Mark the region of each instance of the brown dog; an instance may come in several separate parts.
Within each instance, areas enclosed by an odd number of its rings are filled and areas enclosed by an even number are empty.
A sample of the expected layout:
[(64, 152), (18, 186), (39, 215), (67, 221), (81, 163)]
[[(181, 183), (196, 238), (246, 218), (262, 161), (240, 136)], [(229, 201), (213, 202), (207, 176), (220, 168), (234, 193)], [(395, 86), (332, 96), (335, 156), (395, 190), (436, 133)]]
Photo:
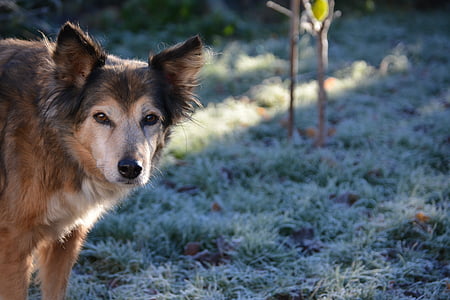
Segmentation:
[(197, 76), (202, 65), (202, 43), (197, 36), (148, 58), (148, 63), (106, 55), (102, 48), (77, 26), (67, 22), (60, 30), (56, 42), (7, 39), (0, 41), (0, 300), (26, 299), (30, 274), (32, 270), (32, 253), (36, 254), (43, 299), (63, 299), (71, 270), (87, 233), (99, 216), (125, 197), (131, 190), (148, 182), (163, 147), (169, 136), (171, 126), (188, 117), (197, 101), (193, 91), (197, 83)]

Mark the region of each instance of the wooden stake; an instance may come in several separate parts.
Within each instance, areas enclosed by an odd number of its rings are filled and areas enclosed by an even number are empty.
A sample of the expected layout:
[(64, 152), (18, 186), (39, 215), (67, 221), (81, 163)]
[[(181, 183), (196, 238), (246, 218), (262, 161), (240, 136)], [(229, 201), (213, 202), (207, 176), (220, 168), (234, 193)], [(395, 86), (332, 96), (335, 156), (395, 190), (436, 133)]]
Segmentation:
[(317, 138), (315, 144), (317, 147), (321, 147), (324, 145), (326, 137), (326, 114), (327, 94), (324, 86), (325, 78), (325, 74), (327, 67), (328, 45), (327, 32), (322, 25), (317, 36), (317, 48), (318, 70), (317, 78), (318, 84), (318, 133)]
[(291, 0), (291, 12), (292, 12), (290, 25), (290, 81), (290, 104), (289, 108), (288, 129), (288, 137), (291, 142), (293, 138), (294, 128), (294, 104), (295, 94), (296, 80), (298, 69), (298, 51), (299, 29), (299, 20), (300, 0)]

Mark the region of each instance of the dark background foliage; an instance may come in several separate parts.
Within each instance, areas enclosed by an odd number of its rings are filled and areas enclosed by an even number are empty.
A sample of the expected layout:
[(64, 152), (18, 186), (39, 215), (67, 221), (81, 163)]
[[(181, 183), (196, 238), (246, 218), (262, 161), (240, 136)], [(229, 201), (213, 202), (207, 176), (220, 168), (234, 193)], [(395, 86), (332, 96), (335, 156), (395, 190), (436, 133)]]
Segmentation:
[[(231, 0), (227, 1), (207, 0), (128, 0), (124, 1), (112, 0), (74, 1), (51, 0), (1, 0), (0, 5), (0, 37), (13, 36), (23, 38), (33, 38), (41, 32), (48, 35), (54, 34), (57, 27), (66, 20), (76, 21), (91, 29), (104, 31), (121, 30), (128, 30), (134, 32), (165, 33), (169, 36), (192, 34), (199, 32), (209, 42), (213, 42), (223, 38), (237, 38), (250, 39), (262, 34), (269, 34), (275, 29), (270, 25), (286, 21), (285, 17), (265, 7), (265, 1), (257, 0)], [(362, 14), (385, 10), (409, 11), (416, 10), (440, 9), (448, 5), (446, 0), (400, 0), (396, 1), (382, 0), (339, 0), (336, 7), (348, 14)], [(280, 5), (289, 6), (289, 0), (279, 0)], [(249, 26), (256, 23), (261, 26)]]

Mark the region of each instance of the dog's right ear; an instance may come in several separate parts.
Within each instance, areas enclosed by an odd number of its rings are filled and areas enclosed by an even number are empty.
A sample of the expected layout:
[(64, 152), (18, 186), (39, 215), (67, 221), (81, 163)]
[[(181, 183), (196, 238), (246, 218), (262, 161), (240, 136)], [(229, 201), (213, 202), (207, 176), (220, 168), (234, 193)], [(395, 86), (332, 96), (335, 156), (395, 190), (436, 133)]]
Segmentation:
[(58, 79), (62, 81), (68, 86), (73, 86), (80, 87), (84, 84), (87, 77), (95, 68), (103, 66), (105, 64), (106, 54), (99, 45), (76, 25), (69, 22), (66, 22), (60, 29), (52, 56), (56, 66), (56, 75)]
[(194, 36), (184, 42), (168, 48), (157, 54), (149, 56), (149, 65), (151, 69), (161, 73), (164, 80), (168, 88), (168, 99), (167, 107), (169, 114), (170, 123), (174, 124), (189, 117), (193, 110), (194, 104), (201, 105), (197, 99), (193, 92), (198, 82), (198, 75), (203, 64), (203, 45), (199, 36)]

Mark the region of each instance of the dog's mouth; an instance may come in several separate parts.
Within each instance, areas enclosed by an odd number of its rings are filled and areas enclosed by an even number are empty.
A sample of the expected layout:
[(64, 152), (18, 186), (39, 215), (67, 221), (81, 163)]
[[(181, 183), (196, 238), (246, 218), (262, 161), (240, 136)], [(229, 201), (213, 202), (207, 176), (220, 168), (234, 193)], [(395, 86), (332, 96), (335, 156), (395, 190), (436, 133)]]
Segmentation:
[(125, 188), (131, 188), (143, 186), (147, 183), (149, 177), (144, 174), (141, 174), (141, 175), (135, 178), (126, 178), (117, 173), (115, 174), (108, 173), (104, 174), (104, 180), (106, 180), (110, 184), (118, 186), (121, 186)]
[(125, 186), (130, 188), (143, 186), (147, 183), (149, 179), (147, 178), (149, 177), (144, 174), (141, 174), (141, 175), (135, 178), (125, 178), (122, 176), (121, 176), (118, 178), (116, 178), (115, 183)]
[(121, 182), (121, 183), (127, 186), (131, 186), (129, 187), (136, 186), (140, 186), (142, 185), (139, 181), (135, 180), (128, 180)]
[(123, 183), (126, 185), (137, 185), (135, 182), (131, 181), (127, 181)]
[(115, 183), (121, 185), (132, 188), (133, 187), (137, 187), (145, 185), (146, 181), (141, 178), (129, 179), (123, 178), (119, 178), (119, 179), (115, 181)]

